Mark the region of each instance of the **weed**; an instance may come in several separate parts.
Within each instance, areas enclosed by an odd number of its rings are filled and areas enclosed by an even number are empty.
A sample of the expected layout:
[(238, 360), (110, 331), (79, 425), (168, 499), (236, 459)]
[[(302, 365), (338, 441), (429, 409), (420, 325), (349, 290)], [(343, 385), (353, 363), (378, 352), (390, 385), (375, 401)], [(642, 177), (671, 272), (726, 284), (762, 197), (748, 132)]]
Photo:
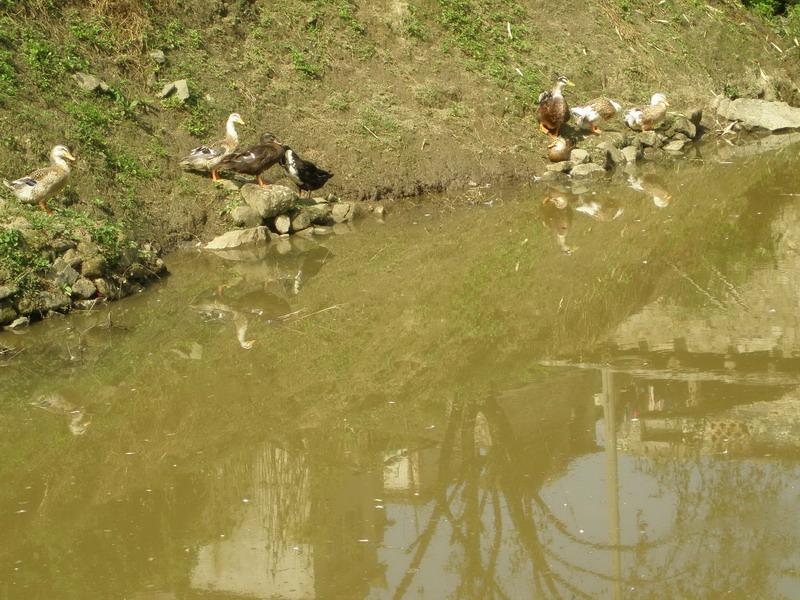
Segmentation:
[(115, 52), (117, 48), (117, 42), (108, 19), (100, 16), (94, 16), (88, 20), (84, 20), (78, 14), (73, 14), (69, 20), (69, 29), (74, 38), (88, 44), (96, 49), (109, 54)]
[(373, 107), (367, 107), (360, 112), (360, 122), (363, 129), (367, 129), (378, 135), (382, 134), (393, 133), (397, 131), (399, 127), (398, 123), (394, 117), (379, 110)]
[(324, 68), (321, 65), (314, 62), (308, 56), (296, 49), (292, 48), (290, 51), (292, 63), (295, 70), (310, 79), (320, 79)]
[(334, 110), (341, 112), (349, 111), (351, 100), (347, 93), (341, 93), (337, 92), (330, 97), (328, 101), (328, 106)]
[(0, 51), (0, 106), (6, 103), (7, 99), (15, 95), (18, 89), (18, 79), (16, 69), (11, 61), (12, 53), (5, 51)]
[(58, 50), (45, 39), (26, 31), (23, 36), (23, 53), (28, 65), (36, 75), (36, 83), (42, 89), (47, 90), (53, 88), (57, 80), (69, 73), (85, 67), (86, 63), (77, 53), (74, 46), (68, 44), (60, 47)]
[(403, 32), (409, 37), (422, 41), (426, 40), (428, 36), (428, 31), (424, 24), (419, 20), (419, 9), (415, 5), (409, 4), (408, 7), (408, 12), (404, 17), (402, 23)]

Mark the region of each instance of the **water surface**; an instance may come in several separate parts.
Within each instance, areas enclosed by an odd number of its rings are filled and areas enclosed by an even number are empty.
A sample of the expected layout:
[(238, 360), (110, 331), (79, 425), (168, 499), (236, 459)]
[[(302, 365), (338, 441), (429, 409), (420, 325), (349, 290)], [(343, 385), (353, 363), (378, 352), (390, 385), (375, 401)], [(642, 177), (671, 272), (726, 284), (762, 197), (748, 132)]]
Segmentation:
[(167, 257), (172, 275), (140, 296), (33, 326), (21, 334), (0, 333), (0, 344), (15, 351), (0, 358), (0, 532), (0, 599), (445, 598), (800, 598), (800, 260), (799, 147), (762, 155), (690, 160), (637, 173), (591, 189), (534, 186), (513, 190), (483, 188), (394, 210), (383, 224), (369, 218), (332, 236), (272, 245), (267, 251), (213, 255), (187, 250)]

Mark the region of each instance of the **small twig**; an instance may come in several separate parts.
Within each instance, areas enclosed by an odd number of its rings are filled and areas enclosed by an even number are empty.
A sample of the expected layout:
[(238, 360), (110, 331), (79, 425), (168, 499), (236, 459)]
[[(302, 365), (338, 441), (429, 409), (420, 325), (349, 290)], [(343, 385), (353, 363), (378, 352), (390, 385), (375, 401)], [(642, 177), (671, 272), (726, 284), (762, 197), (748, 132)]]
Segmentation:
[(770, 43), (778, 52), (782, 54), (784, 53), (782, 49), (776, 44), (774, 42), (770, 42)]
[(362, 127), (367, 131), (380, 142), (383, 143), (383, 140), (372, 131), (369, 127), (362, 123)]

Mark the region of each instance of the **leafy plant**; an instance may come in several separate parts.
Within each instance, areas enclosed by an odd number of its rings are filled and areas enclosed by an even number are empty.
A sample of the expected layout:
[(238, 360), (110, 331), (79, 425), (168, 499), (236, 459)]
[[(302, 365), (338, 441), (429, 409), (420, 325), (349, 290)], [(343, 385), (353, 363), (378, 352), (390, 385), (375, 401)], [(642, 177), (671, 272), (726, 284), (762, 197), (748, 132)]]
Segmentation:
[(296, 49), (292, 48), (290, 54), (293, 66), (296, 71), (311, 79), (320, 79), (324, 68), (320, 65), (314, 62), (302, 52)]

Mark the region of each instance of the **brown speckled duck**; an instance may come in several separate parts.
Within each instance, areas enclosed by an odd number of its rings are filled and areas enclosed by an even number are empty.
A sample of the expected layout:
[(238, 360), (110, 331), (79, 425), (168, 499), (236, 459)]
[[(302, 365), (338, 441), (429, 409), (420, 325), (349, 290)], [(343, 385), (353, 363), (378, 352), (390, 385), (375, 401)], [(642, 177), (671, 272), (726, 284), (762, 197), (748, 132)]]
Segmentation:
[(57, 145), (50, 152), (51, 166), (34, 171), (30, 174), (10, 182), (3, 179), (3, 184), (14, 193), (19, 200), (24, 203), (38, 204), (38, 206), (49, 213), (51, 212), (46, 203), (51, 198), (55, 196), (64, 188), (70, 175), (71, 169), (66, 160), (75, 161), (74, 157), (66, 146)]
[(601, 133), (601, 130), (597, 127), (597, 123), (602, 120), (606, 120), (611, 118), (621, 109), (621, 105), (613, 100), (605, 97), (601, 97), (590, 101), (586, 105), (572, 108), (571, 111), (576, 120), (576, 124), (580, 127), (589, 127), (593, 133)]
[(657, 93), (651, 97), (650, 105), (643, 107), (630, 109), (625, 116), (625, 123), (632, 129), (638, 129), (643, 131), (656, 129), (666, 117), (668, 104), (665, 94)]
[(574, 145), (571, 140), (558, 136), (548, 147), (548, 157), (551, 162), (562, 162), (570, 159), (570, 155)]
[(569, 120), (570, 116), (570, 112), (569, 107), (562, 94), (564, 86), (575, 86), (567, 77), (559, 76), (552, 90), (542, 92), (538, 98), (537, 118), (540, 124), (540, 129), (545, 133), (554, 137), (559, 137), (561, 126)]

